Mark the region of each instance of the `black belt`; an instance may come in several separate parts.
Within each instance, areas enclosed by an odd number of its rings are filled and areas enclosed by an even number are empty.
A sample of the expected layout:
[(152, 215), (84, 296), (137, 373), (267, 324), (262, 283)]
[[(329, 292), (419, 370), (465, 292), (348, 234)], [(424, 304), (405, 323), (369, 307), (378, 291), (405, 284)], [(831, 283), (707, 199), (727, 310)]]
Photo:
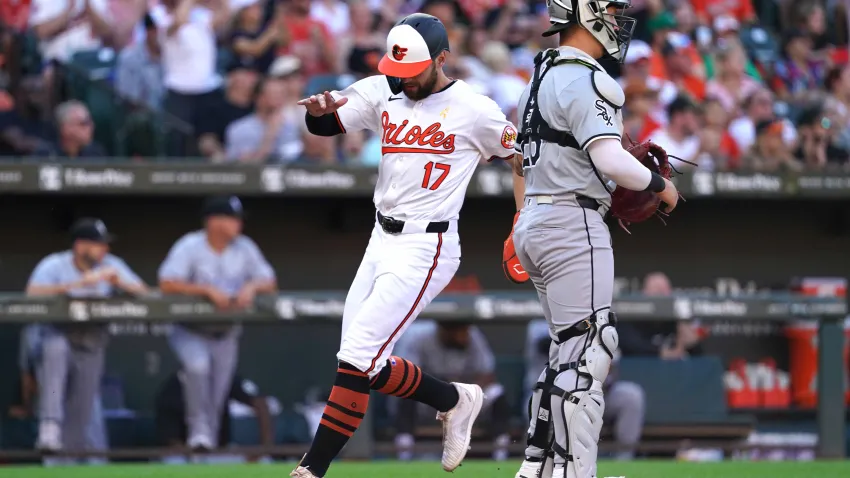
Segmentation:
[(576, 195), (576, 200), (579, 206), (583, 208), (595, 210), (599, 210), (600, 204), (596, 200), (582, 195)]
[[(377, 219), (383, 230), (389, 234), (398, 234), (402, 233), (405, 223), (405, 221), (398, 220), (391, 217), (385, 216), (378, 211), (377, 214)], [(449, 227), (449, 221), (444, 221), (442, 222), (430, 222), (427, 226), (425, 232), (428, 233), (443, 233), (448, 231)]]

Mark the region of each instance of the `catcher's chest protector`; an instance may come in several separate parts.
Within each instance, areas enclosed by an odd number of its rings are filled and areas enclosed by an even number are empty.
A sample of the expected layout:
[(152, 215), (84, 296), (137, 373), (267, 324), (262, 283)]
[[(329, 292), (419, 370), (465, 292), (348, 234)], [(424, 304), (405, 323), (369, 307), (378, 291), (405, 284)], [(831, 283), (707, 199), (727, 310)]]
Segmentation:
[(540, 52), (535, 59), (535, 67), (531, 81), (520, 102), (521, 112), (519, 142), (522, 152), (527, 196), (545, 195), (562, 196), (573, 194), (593, 199), (607, 207), (610, 203), (610, 191), (584, 149), (592, 140), (602, 137), (621, 138), (622, 122), (619, 110), (620, 102), (616, 107), (606, 96), (606, 84), (613, 83), (615, 92), (622, 96), (622, 90), (593, 59), (580, 50), (567, 47)]

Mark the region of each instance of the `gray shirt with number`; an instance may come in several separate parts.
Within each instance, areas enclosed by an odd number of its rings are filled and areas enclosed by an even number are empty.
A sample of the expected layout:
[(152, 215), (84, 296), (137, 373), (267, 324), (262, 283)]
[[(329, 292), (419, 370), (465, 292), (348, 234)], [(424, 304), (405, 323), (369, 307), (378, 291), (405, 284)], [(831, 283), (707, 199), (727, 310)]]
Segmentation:
[[(609, 180), (595, 170), (586, 149), (593, 141), (603, 138), (621, 139), (623, 128), (621, 113), (598, 94), (591, 75), (607, 75), (600, 65), (591, 57), (580, 50), (570, 47), (559, 47), (559, 61), (569, 60), (573, 62), (552, 67), (545, 75), (538, 90), (538, 103), (541, 115), (552, 129), (571, 133), (582, 149), (566, 147), (544, 141), (523, 145), (525, 188), (526, 196), (541, 195), (563, 196), (572, 193), (595, 199), (606, 206), (610, 207), (610, 194), (602, 182)], [(530, 83), (520, 98), (518, 109), (519, 114), (525, 114), (530, 91)]]

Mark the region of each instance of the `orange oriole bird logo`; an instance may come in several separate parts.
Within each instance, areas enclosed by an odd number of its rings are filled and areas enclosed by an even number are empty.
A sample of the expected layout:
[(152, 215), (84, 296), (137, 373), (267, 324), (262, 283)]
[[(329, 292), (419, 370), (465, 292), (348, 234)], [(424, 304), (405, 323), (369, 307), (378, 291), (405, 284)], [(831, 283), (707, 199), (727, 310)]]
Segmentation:
[(392, 57), (397, 61), (401, 61), (406, 56), (408, 49), (409, 48), (403, 48), (396, 44), (392, 48)]

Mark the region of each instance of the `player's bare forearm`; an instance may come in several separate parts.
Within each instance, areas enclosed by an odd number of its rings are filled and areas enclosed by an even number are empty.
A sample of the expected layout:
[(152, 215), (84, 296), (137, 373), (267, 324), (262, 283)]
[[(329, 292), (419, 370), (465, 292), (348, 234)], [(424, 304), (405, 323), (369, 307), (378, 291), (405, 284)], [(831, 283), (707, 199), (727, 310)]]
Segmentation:
[(524, 203), (525, 189), (525, 185), (524, 178), (519, 173), (521, 170), (521, 163), (522, 159), (520, 155), (516, 155), (514, 161), (515, 165), (512, 177), (513, 181), (513, 190), (515, 201), (516, 211), (520, 211), (523, 207)]
[(206, 285), (200, 285), (174, 280), (162, 280), (159, 285), (160, 290), (163, 294), (178, 295), (207, 296), (210, 291), (210, 287)]

